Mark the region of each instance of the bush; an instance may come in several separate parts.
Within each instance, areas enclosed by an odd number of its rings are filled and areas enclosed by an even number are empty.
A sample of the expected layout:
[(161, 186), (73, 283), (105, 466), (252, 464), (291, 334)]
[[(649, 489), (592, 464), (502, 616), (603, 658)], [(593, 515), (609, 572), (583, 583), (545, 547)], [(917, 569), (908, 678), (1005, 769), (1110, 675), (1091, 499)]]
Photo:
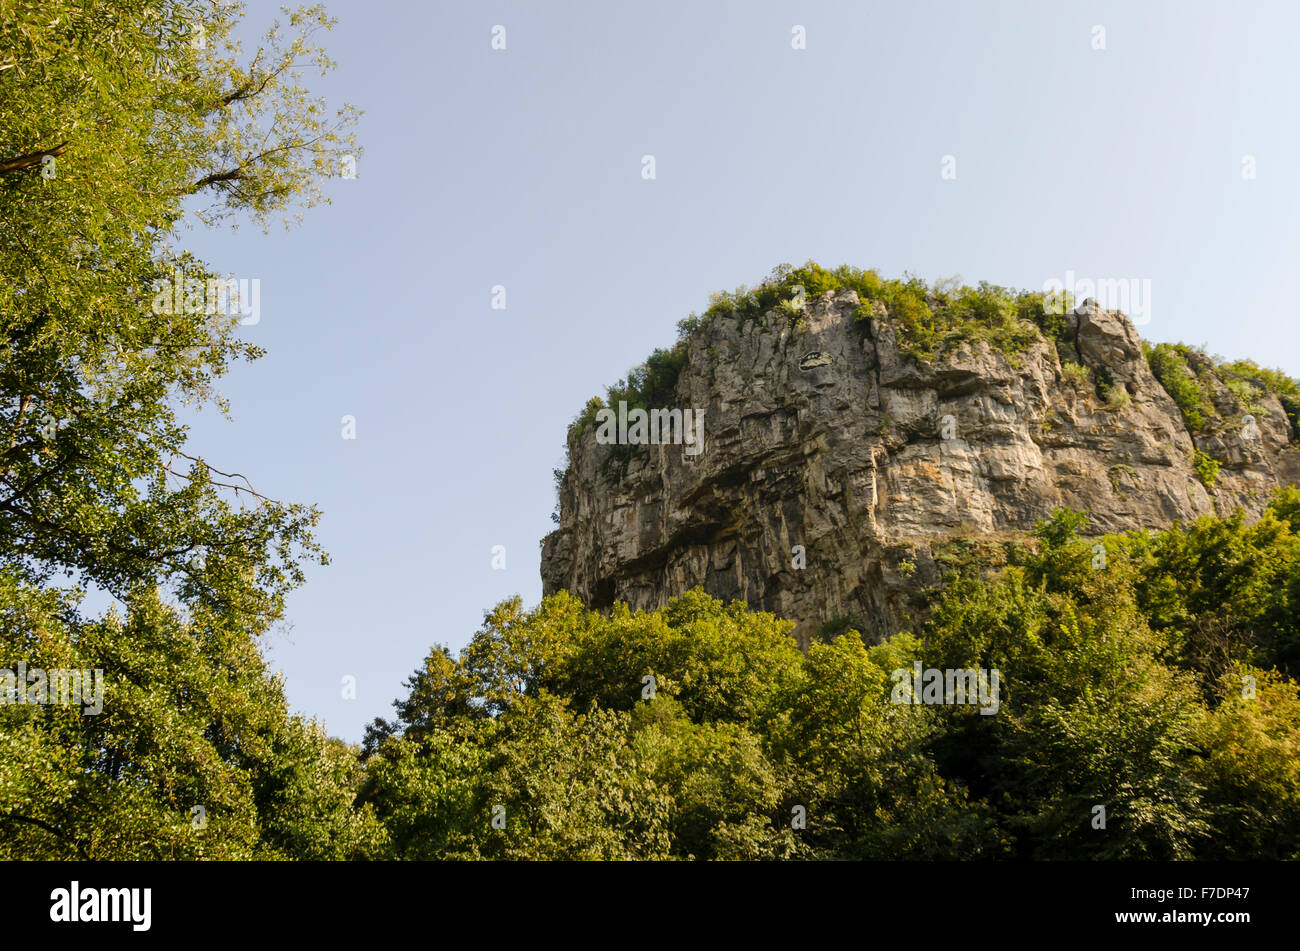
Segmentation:
[(864, 626), (859, 619), (847, 616), (836, 615), (818, 624), (811, 637), (813, 641), (830, 644), (847, 633), (860, 633)]
[(1077, 363), (1067, 361), (1062, 364), (1062, 376), (1064, 381), (1076, 387), (1080, 387), (1086, 385), (1089, 380), (1089, 374), (1087, 368)]
[(1291, 438), (1294, 439), (1300, 438), (1300, 398), (1286, 395), (1282, 395), (1279, 399), (1290, 423), (1292, 428)]
[(551, 516), (553, 523), (559, 524), (561, 520), (563, 483), (568, 470), (567, 455), (566, 450), (566, 465), (562, 468), (557, 468), (553, 469), (553, 483), (555, 494), (555, 503)]
[[(811, 261), (798, 268), (784, 264), (774, 269), (765, 282), (754, 288), (742, 286), (732, 293), (715, 293), (703, 317), (692, 317), (678, 325), (683, 334), (694, 333), (718, 316), (736, 316), (742, 325), (775, 309), (793, 324), (803, 313), (789, 304), (798, 286), (810, 300), (827, 291), (853, 290), (862, 302), (854, 318), (863, 325), (874, 312), (875, 301), (883, 303), (898, 330), (899, 345), (910, 357), (929, 361), (964, 341), (984, 340), (1000, 352), (1013, 357), (1036, 339), (1034, 323), (1044, 317), (1042, 294), (1015, 291), (982, 282), (976, 287), (962, 286), (955, 279), (937, 282), (933, 288), (919, 278), (908, 274), (901, 280), (882, 279), (876, 272), (843, 265), (831, 270)], [(1062, 333), (1064, 327), (1045, 320), (1054, 333)]]
[(576, 426), (580, 431), (590, 424), (594, 422), (597, 414), (599, 410), (605, 407), (605, 402), (601, 397), (595, 396), (588, 401), (583, 410), (575, 419), (572, 425)]
[(1202, 387), (1189, 372), (1183, 355), (1177, 346), (1165, 343), (1152, 347), (1144, 345), (1149, 366), (1153, 374), (1177, 405), (1189, 430), (1196, 432), (1204, 429), (1209, 416), (1213, 415)]
[(1201, 482), (1208, 488), (1213, 488), (1221, 466), (1220, 462), (1197, 448), (1193, 453), (1193, 465)]
[(1300, 383), (1279, 369), (1270, 369), (1261, 367), (1252, 360), (1238, 360), (1230, 363), (1222, 362), (1216, 366), (1216, 371), (1225, 382), (1234, 377), (1254, 381), (1270, 392), (1280, 396), (1300, 397)]
[(1118, 410), (1128, 406), (1131, 402), (1131, 397), (1127, 390), (1122, 387), (1117, 386), (1113, 386), (1106, 391), (1106, 404), (1108, 409)]
[(685, 338), (669, 349), (656, 349), (647, 359), (645, 364), (631, 371), (628, 376), (607, 389), (607, 398), (592, 397), (574, 423), (580, 431), (595, 421), (598, 411), (607, 406), (615, 408), (620, 401), (627, 401), (629, 409), (640, 408), (649, 410), (671, 406), (675, 398), (677, 381), (687, 360), (687, 346)]
[(1246, 405), (1247, 401), (1243, 397), (1245, 391), (1242, 387), (1252, 385), (1277, 396), (1292, 427), (1291, 439), (1300, 438), (1300, 383), (1279, 369), (1262, 368), (1252, 360), (1238, 360), (1233, 362), (1220, 362), (1215, 368), (1218, 375), (1249, 411), (1257, 414), (1263, 410), (1258, 404)]
[(1223, 381), (1226, 387), (1233, 395), (1248, 414), (1263, 415), (1266, 411), (1264, 405), (1258, 401), (1266, 390), (1262, 384), (1258, 385), (1245, 379), (1236, 377), (1229, 377)]
[(1054, 510), (1049, 518), (1036, 521), (1033, 535), (1049, 550), (1061, 549), (1075, 538), (1088, 526), (1090, 519), (1086, 514), (1066, 508), (1059, 507)]

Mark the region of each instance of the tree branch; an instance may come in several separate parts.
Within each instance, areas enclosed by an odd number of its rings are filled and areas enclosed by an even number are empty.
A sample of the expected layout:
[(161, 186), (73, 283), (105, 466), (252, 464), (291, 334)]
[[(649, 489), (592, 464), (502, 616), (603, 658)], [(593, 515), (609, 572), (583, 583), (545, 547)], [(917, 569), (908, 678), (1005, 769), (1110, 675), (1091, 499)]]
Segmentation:
[(25, 154), (0, 162), (0, 174), (5, 174), (34, 166), (40, 164), (46, 156), (58, 156), (64, 154), (68, 144), (66, 141), (53, 148)]
[(86, 851), (84, 847), (76, 840), (56, 827), (41, 820), (12, 813), (0, 815), (0, 819), (5, 819), (29, 824), (37, 827), (59, 838), (69, 842), (83, 859), (90, 860), (91, 856)]
[[(262, 495), (253, 488), (249, 479), (244, 474), (227, 472), (217, 469), (199, 458), (177, 450), (172, 450), (173, 454), (189, 460), (193, 463), (204, 466), (210, 472), (232, 479), (241, 479), (246, 483), (243, 487), (230, 483), (209, 479), (209, 484), (234, 490), (236, 494), (243, 491), (265, 502), (283, 508), (284, 504), (277, 500)], [(188, 472), (180, 472), (173, 468), (171, 460), (163, 467), (166, 472), (177, 477), (193, 481), (193, 476)]]
[(240, 180), (243, 176), (242, 165), (233, 169), (209, 174), (196, 182), (174, 193), (184, 195), (194, 194), (203, 189), (215, 185), (219, 185)]

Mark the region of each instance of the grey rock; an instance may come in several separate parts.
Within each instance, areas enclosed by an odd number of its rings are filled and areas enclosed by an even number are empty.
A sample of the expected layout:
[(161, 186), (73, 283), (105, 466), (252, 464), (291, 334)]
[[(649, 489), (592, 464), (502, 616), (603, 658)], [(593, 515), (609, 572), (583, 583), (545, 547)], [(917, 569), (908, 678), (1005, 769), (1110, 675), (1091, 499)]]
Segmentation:
[[(1012, 538), (1061, 505), (1090, 513), (1092, 533), (1159, 527), (1241, 507), (1257, 517), (1275, 486), (1300, 482), (1300, 450), (1277, 398), (1262, 393), (1254, 432), (1234, 420), (1245, 413), (1224, 386), (1210, 394), (1225, 425), (1196, 445), (1224, 463), (1212, 492), (1200, 483), (1190, 462), (1194, 444), (1177, 407), (1148, 369), (1137, 332), (1127, 317), (1087, 301), (1066, 318), (1068, 359), (1106, 368), (1130, 399), (1120, 407), (1104, 405), (1090, 386), (1073, 386), (1064, 375), (1056, 343), (1041, 336), (1024, 352), (1013, 358), (971, 341), (930, 365), (901, 353), (888, 315), (878, 301), (864, 328), (852, 320), (860, 301), (852, 290), (810, 298), (798, 331), (776, 314), (741, 326), (736, 319), (719, 318), (693, 336), (678, 385), (676, 406), (705, 410), (705, 450), (692, 458), (678, 445), (637, 446), (624, 470), (601, 471), (610, 447), (597, 445), (593, 427), (569, 433), (570, 467), (562, 485), (560, 526), (542, 542), (543, 593), (567, 589), (598, 609), (626, 600), (634, 609), (654, 609), (692, 587), (797, 621), (796, 636), (805, 647), (816, 625), (833, 617), (850, 618), (872, 639), (916, 626), (919, 592), (941, 578), (935, 551), (959, 538)], [(795, 546), (803, 546), (806, 567), (795, 567)]]

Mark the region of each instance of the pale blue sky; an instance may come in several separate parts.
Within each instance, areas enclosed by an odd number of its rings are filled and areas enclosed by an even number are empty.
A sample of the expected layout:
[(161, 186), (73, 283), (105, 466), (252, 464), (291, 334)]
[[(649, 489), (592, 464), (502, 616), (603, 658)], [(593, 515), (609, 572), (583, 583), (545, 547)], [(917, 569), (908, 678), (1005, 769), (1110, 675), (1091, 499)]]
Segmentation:
[[(1072, 269), (1078, 276), (1149, 278), (1153, 297), (1147, 338), (1191, 342), (1300, 373), (1293, 289), (1300, 274), (1300, 137), (1295, 120), (1300, 4), (1059, 2), (805, 3), (792, 2), (514, 3), (332, 1), (340, 25), (326, 42), (341, 68), (318, 88), (366, 110), (357, 180), (332, 183), (333, 206), (309, 212), (301, 229), (193, 234), (189, 244), (220, 271), (262, 280), (261, 322), (242, 331), (270, 356), (227, 377), (233, 424), (206, 410), (194, 420), (192, 444), (220, 468), (248, 473), (261, 492), (323, 507), (320, 537), (333, 556), (289, 602), (294, 629), (267, 642), (296, 710), (323, 718), (332, 733), (353, 741), (391, 702), (434, 642), (463, 646), (492, 605), (517, 592), (528, 606), (540, 600), (539, 539), (552, 528), (552, 468), (561, 463), (566, 425), (588, 399), (674, 337), (677, 320), (706, 306), (708, 291), (755, 283), (779, 262), (816, 261), (1036, 288)], [(277, 4), (250, 0), (250, 21), (269, 21)], [(507, 50), (490, 50), (492, 25), (506, 26)], [(358, 439), (340, 438), (342, 415), (356, 415)], [(641, 155), (655, 155), (657, 180), (641, 179)], [(340, 678), (357, 676), (358, 699), (342, 699)], [(491, 546), (506, 546), (507, 570), (491, 569)], [(507, 309), (490, 309), (494, 284), (506, 285)], [(942, 156), (956, 157), (957, 179), (940, 179)], [(807, 50), (791, 49), (793, 25), (807, 28)], [(1257, 179), (1242, 181), (1242, 156), (1255, 155)], [(1092, 50), (1093, 26), (1105, 27), (1106, 50)]]

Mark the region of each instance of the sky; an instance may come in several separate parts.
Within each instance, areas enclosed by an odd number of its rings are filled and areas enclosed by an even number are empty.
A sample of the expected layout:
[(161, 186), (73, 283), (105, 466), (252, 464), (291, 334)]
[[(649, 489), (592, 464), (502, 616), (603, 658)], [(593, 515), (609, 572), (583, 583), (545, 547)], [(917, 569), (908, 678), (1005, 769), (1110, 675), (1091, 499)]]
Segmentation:
[[(709, 292), (758, 282), (780, 262), (854, 266), (1034, 289), (1068, 277), (1134, 280), (1150, 290), (1139, 332), (1152, 341), (1179, 340), (1300, 374), (1300, 336), (1290, 291), (1300, 277), (1300, 128), (1295, 121), (1300, 3), (1032, 2), (532, 2), (332, 0), (327, 7), (340, 22), (324, 43), (340, 68), (309, 83), (332, 103), (363, 108), (356, 179), (331, 181), (332, 206), (309, 210), (301, 227), (187, 232), (182, 241), (218, 271), (261, 281), (260, 319), (240, 332), (269, 353), (221, 382), (233, 414), (190, 413), (191, 447), (219, 468), (248, 474), (261, 493), (322, 508), (319, 539), (332, 555), (288, 601), (289, 628), (268, 635), (264, 647), (295, 711), (322, 719), (332, 734), (356, 742), (374, 716), (385, 716), (433, 644), (462, 648), (494, 605), (517, 594), (528, 607), (540, 601), (539, 540), (552, 529), (553, 468), (562, 465), (566, 427), (588, 399), (675, 338), (677, 320), (707, 307)], [(249, 0), (249, 31), (267, 27), (279, 5)], [(355, 417), (355, 439), (343, 439), (343, 416)], [(505, 569), (493, 567), (493, 546), (505, 546)], [(492, 49), (496, 26), (504, 27), (505, 49)]]

